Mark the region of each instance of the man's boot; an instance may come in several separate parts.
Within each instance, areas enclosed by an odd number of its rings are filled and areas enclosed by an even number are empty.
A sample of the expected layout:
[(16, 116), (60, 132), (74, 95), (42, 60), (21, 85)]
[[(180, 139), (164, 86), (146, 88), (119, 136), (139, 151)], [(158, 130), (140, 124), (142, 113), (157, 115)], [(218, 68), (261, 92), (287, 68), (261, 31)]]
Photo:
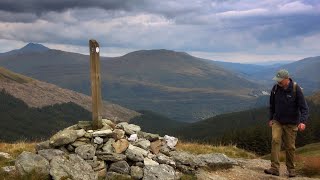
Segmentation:
[(289, 169), (288, 171), (289, 175), (287, 176), (292, 177), (296, 177), (296, 174), (295, 169)]
[(265, 168), (264, 173), (273, 175), (278, 176), (279, 176), (279, 170), (278, 170), (274, 168), (268, 168), (270, 169), (266, 169)]

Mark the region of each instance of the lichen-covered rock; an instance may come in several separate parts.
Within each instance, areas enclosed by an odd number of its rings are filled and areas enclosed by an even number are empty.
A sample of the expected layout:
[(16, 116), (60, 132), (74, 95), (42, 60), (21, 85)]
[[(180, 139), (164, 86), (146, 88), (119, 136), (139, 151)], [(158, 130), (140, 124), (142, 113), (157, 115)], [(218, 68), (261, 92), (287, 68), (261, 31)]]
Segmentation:
[(150, 142), (158, 140), (160, 137), (158, 134), (154, 134), (141, 131), (138, 132), (138, 137), (141, 138), (149, 140)]
[(106, 173), (106, 180), (132, 180), (131, 176), (127, 174), (121, 174), (116, 172), (112, 172), (110, 171)]
[(135, 134), (141, 130), (140, 126), (138, 126), (133, 124), (129, 124), (126, 122), (121, 122), (120, 124), (119, 122), (116, 126), (116, 127), (121, 128), (125, 131), (125, 133), (129, 135), (134, 134)]
[(223, 154), (219, 153), (213, 153), (211, 154), (202, 154), (197, 156), (200, 160), (206, 163), (206, 165), (212, 168), (229, 168), (233, 166), (238, 164), (237, 161), (234, 160), (230, 158)]
[(134, 146), (130, 144), (128, 148), (125, 153), (128, 159), (130, 159), (134, 161), (143, 161), (144, 159), (144, 157), (146, 157), (148, 153), (147, 151), (141, 148)]
[(129, 164), (125, 161), (117, 161), (119, 162), (115, 162), (110, 165), (109, 171), (115, 172), (123, 174), (129, 174), (130, 172), (130, 168)]
[(145, 166), (144, 169), (144, 175), (143, 180), (174, 180), (175, 178), (175, 172), (174, 168), (168, 165), (160, 164), (161, 165), (153, 166)]
[(141, 179), (143, 176), (143, 168), (142, 168), (138, 166), (131, 166), (130, 174), (133, 179)]
[(50, 173), (53, 179), (57, 179), (57, 180), (70, 178), (68, 179), (87, 180), (96, 180), (98, 179), (97, 175), (89, 164), (79, 156), (74, 154), (70, 154), (69, 156), (56, 156), (51, 160), (50, 165), (51, 166)]
[(42, 175), (47, 176), (49, 175), (49, 170), (50, 168), (48, 160), (41, 156), (40, 155), (29, 152), (24, 151), (24, 152), (20, 154), (17, 158), (15, 162), (15, 166), (18, 172), (23, 176), (32, 172), (35, 172)]
[(37, 143), (35, 147), (37, 153), (39, 150), (54, 148), (50, 145), (50, 141), (48, 140), (46, 141), (42, 141), (44, 142)]
[(87, 132), (83, 129), (79, 129), (81, 130), (76, 130), (76, 131), (78, 138), (83, 137), (86, 133)]
[(101, 160), (114, 162), (119, 161), (126, 160), (127, 157), (125, 156), (127, 155), (115, 153), (108, 154), (110, 153), (104, 154), (105, 153), (100, 153), (98, 154), (97, 155), (98, 159), (102, 159)]
[(115, 151), (112, 145), (115, 141), (113, 138), (110, 138), (104, 145), (102, 148), (103, 151), (107, 153), (114, 153)]
[(134, 145), (141, 148), (146, 149), (144, 150), (149, 150), (151, 144), (149, 140), (143, 139), (138, 139), (137, 141), (132, 143)]
[(60, 131), (51, 137), (49, 141), (51, 146), (60, 146), (68, 144), (74, 142), (78, 137), (77, 131), (75, 130), (69, 130), (65, 129), (67, 130)]
[(171, 166), (173, 167), (177, 166), (176, 165), (175, 161), (171, 158), (161, 153), (160, 153), (156, 155), (157, 162), (158, 162), (162, 164), (166, 164)]
[(75, 149), (75, 153), (79, 155), (82, 159), (86, 160), (93, 159), (93, 158), (95, 155), (96, 149), (93, 145), (89, 144), (85, 145), (83, 145), (78, 147)]
[(65, 155), (65, 152), (62, 151), (57, 149), (46, 149), (38, 151), (38, 154), (45, 158), (46, 159), (50, 162), (51, 161), (53, 157), (58, 156)]
[(201, 167), (205, 167), (206, 166), (206, 162), (205, 162), (199, 158), (195, 155), (191, 154), (187, 152), (172, 151), (171, 153), (170, 151), (170, 155), (175, 161), (180, 163), (181, 164), (191, 166), (193, 168)]

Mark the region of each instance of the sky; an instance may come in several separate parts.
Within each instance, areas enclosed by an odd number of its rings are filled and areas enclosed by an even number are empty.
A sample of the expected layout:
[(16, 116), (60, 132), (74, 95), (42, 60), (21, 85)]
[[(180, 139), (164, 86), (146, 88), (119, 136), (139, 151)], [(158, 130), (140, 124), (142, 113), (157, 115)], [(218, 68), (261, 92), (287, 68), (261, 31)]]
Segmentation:
[(133, 51), (144, 49), (166, 49), (186, 52), (192, 55), (208, 59), (241, 63), (298, 60), (308, 57), (320, 55), (320, 0), (302, 0), (298, 1), (282, 0), (89, 0), (0, 0), (0, 53), (20, 48), (30, 42), (40, 43), (50, 48), (85, 54), (89, 54), (88, 41), (93, 38), (99, 42), (102, 56), (120, 56)]

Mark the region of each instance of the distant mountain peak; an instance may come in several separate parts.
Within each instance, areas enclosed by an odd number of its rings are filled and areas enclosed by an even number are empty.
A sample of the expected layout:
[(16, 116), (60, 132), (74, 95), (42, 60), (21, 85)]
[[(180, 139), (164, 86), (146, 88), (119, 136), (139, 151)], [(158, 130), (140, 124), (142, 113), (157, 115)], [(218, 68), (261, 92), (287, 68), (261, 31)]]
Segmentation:
[(2, 53), (0, 53), (0, 57), (5, 56), (16, 55), (26, 53), (39, 53), (44, 52), (50, 50), (49, 48), (41, 44), (35, 43), (29, 43), (23, 47), (19, 49), (12, 50), (8, 52)]
[(28, 44), (21, 48), (20, 51), (27, 52), (39, 52), (49, 50), (49, 48), (41, 44), (35, 43), (28, 43)]

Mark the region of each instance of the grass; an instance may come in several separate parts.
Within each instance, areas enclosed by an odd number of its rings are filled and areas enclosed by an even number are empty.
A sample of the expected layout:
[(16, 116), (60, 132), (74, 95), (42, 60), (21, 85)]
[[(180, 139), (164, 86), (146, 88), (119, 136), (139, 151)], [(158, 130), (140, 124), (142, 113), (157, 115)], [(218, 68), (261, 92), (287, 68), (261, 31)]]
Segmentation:
[(195, 154), (202, 154), (217, 153), (221, 153), (225, 154), (229, 157), (234, 158), (246, 158), (250, 159), (258, 157), (254, 154), (242, 149), (240, 149), (233, 145), (225, 146), (216, 146), (205, 144), (195, 143), (181, 142), (179, 141), (176, 147), (178, 149), (176, 150), (186, 151)]
[[(305, 146), (296, 149), (296, 161), (295, 159), (296, 164), (296, 168), (299, 174), (303, 175), (304, 176), (311, 177), (320, 178), (320, 143), (312, 143), (314, 144), (309, 144)], [(285, 162), (285, 152), (281, 150), (280, 156), (279, 158), (281, 162)], [(270, 154), (267, 155), (262, 157), (264, 159), (270, 159)]]
[(0, 159), (0, 167), (9, 166), (15, 165), (14, 164), (14, 159), (15, 159), (24, 151), (35, 152), (35, 144), (37, 143), (31, 143), (20, 141), (22, 142), (10, 143), (0, 143), (0, 152), (4, 152), (9, 154), (13, 157), (9, 159), (1, 158)]
[(297, 169), (299, 173), (309, 177), (315, 177), (320, 178), (320, 156), (316, 157), (312, 157), (308, 156), (304, 157), (305, 156), (297, 156), (296, 159), (297, 165)]
[[(35, 146), (36, 142), (31, 142), (33, 143), (21, 141), (20, 142), (12, 143), (5, 143), (1, 142), (0, 145), (0, 152), (4, 152), (10, 154), (12, 158), (8, 159), (2, 158), (0, 158), (0, 167), (9, 166), (14, 166), (14, 161), (23, 151), (27, 151), (35, 153)], [(20, 176), (17, 172), (12, 173), (8, 173), (3, 171), (0, 171), (0, 179), (7, 180), (43, 180), (48, 179), (47, 175), (43, 175), (38, 173), (34, 171), (24, 176)]]
[(0, 79), (10, 80), (15, 81), (19, 83), (27, 83), (33, 81), (33, 79), (19, 74), (15, 73), (4, 68), (0, 67)]
[(304, 156), (313, 156), (320, 157), (320, 143), (312, 143), (314, 144), (309, 144), (300, 148), (297, 148), (296, 153), (296, 154)]

